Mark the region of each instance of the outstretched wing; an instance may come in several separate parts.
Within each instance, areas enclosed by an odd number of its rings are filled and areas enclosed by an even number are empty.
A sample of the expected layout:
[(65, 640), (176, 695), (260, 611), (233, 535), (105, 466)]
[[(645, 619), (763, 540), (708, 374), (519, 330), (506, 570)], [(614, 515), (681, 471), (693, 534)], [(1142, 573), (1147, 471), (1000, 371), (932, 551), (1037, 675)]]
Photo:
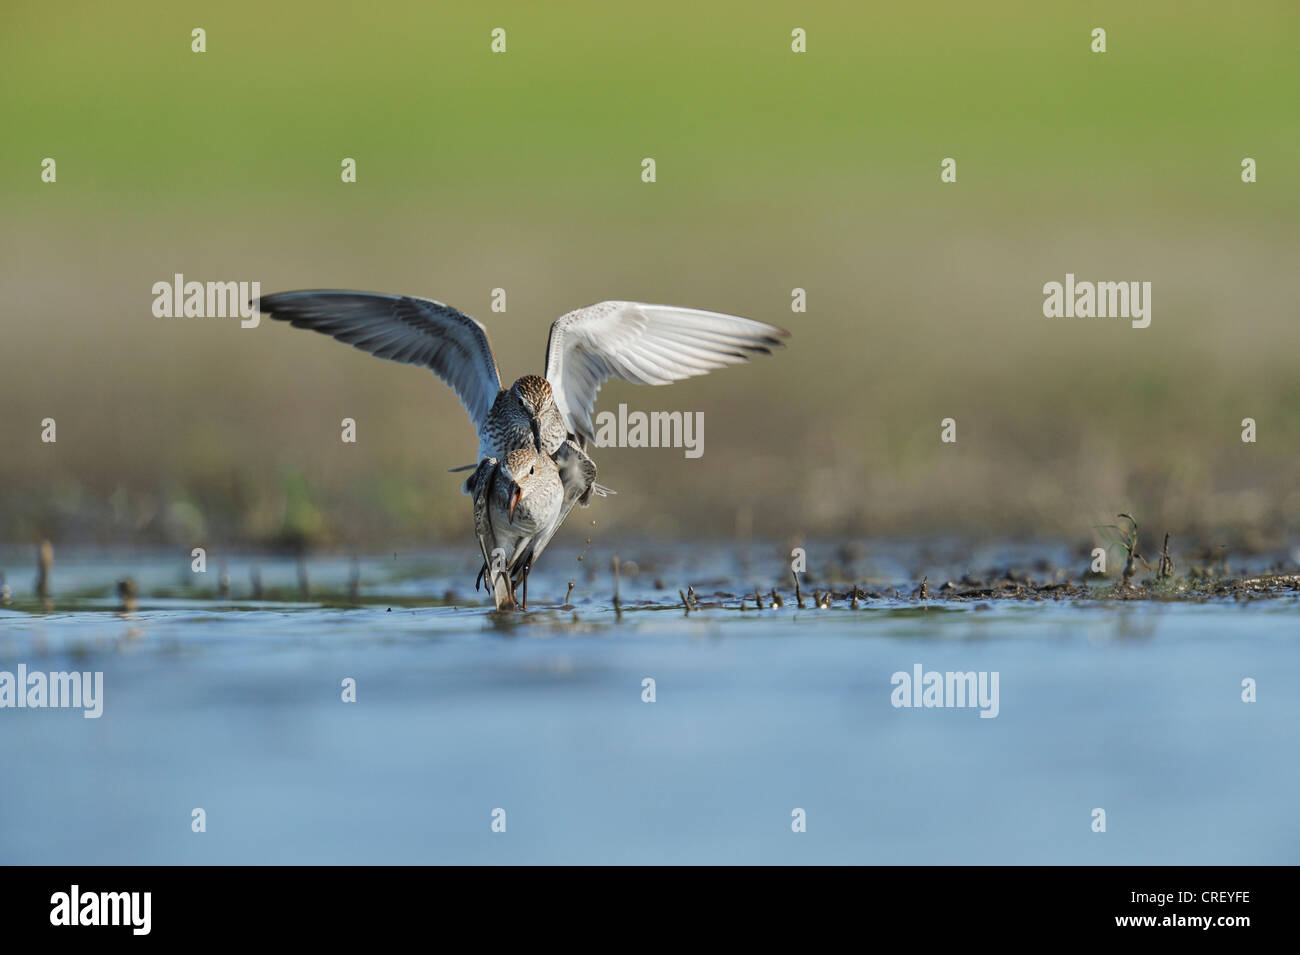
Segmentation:
[(777, 327), (741, 317), (672, 306), (610, 301), (579, 309), (560, 317), (551, 327), (547, 350), (546, 375), (569, 430), (589, 441), (595, 440), (591, 417), (599, 388), (610, 376), (641, 384), (661, 385), (706, 373), (717, 368), (746, 361), (752, 355), (770, 353), (789, 333)]
[(481, 436), (484, 422), (501, 387), (499, 373), (484, 326), (448, 305), (427, 299), (382, 293), (336, 290), (305, 290), (278, 293), (262, 297), (255, 305), (272, 318), (329, 335), (379, 357), (400, 362), (427, 366), (456, 392)]

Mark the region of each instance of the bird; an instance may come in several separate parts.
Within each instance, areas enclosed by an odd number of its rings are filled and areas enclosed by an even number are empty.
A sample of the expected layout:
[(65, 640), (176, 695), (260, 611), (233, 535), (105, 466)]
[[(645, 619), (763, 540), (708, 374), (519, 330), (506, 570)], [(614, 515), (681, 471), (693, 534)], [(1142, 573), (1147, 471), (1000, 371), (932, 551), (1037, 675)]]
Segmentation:
[(456, 393), (477, 431), (479, 464), (453, 470), (475, 469), (464, 490), (475, 498), (493, 483), (501, 484), (512, 451), (527, 447), (554, 460), (564, 489), (558, 521), (545, 523), (528, 549), (529, 560), (516, 568), (524, 577), (575, 502), (586, 505), (592, 496), (611, 492), (595, 482), (595, 466), (585, 449), (596, 440), (592, 415), (600, 389), (611, 377), (639, 384), (664, 385), (742, 362), (782, 346), (789, 333), (777, 326), (737, 316), (691, 308), (624, 301), (604, 301), (570, 311), (551, 323), (542, 374), (526, 374), (505, 387), (484, 325), (452, 306), (428, 298), (379, 292), (313, 289), (273, 293), (254, 302), (257, 308), (272, 319), (328, 335), (380, 358), (428, 367)]
[[(549, 537), (541, 539), (541, 532), (562, 522), (561, 511), (566, 502), (566, 489), (554, 459), (530, 444), (508, 452), (504, 461), (485, 457), (466, 481), (465, 490), (473, 499), (474, 528), (484, 562), (479, 577), (493, 594), (497, 609), (526, 608), (527, 570), (539, 555)], [(515, 594), (522, 582), (522, 600)], [(569, 492), (576, 498), (576, 489)]]

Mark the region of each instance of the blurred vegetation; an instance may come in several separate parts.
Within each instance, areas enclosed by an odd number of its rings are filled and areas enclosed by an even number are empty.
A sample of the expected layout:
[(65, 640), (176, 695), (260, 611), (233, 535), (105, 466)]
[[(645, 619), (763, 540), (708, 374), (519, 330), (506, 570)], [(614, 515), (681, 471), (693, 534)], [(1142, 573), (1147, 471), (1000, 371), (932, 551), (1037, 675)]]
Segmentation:
[[(752, 365), (660, 390), (610, 384), (598, 407), (704, 411), (705, 456), (692, 461), (671, 450), (602, 450), (600, 479), (622, 493), (574, 516), (566, 536), (619, 535), (1084, 534), (1126, 510), (1163, 529), (1274, 538), (1300, 530), (1300, 382), (1293, 274), (1300, 246), (1300, 132), (1295, 122), (1300, 11), (1293, 3), (1184, 3), (820, 5), (798, 11), (783, 4), (386, 4), (56, 5), (11, 0), (0, 15), (0, 208), (0, 542), (235, 542), (279, 549), (376, 547), (468, 536), (468, 505), (448, 468), (471, 463), (477, 443), (454, 396), (424, 370), (383, 363), (326, 338), (268, 323), (248, 331), (230, 319), (154, 319), (150, 285), (171, 278), (260, 281), (264, 291), (317, 286), (393, 290), (448, 300), (488, 324), (506, 380), (540, 368), (548, 322), (568, 309), (609, 297), (662, 301), (745, 314), (791, 328), (790, 348)], [(1043, 318), (1041, 286), (1069, 272), (1082, 279), (1152, 281), (1153, 324)], [(957, 445), (939, 443), (940, 419), (958, 419)], [(1088, 52), (1092, 27), (1108, 29), (1108, 53)], [(958, 183), (939, 183), (940, 159), (957, 158)], [(358, 444), (339, 442), (341, 418), (358, 420)], [(489, 53), (489, 30), (506, 28), (508, 53)], [(808, 30), (808, 54), (790, 53), (792, 27)], [(358, 183), (339, 182), (341, 158), (357, 159)], [(808, 313), (790, 313), (791, 288), (807, 289)], [(1242, 157), (1259, 161), (1259, 182), (1240, 182)], [(57, 444), (39, 442), (42, 418), (58, 420)], [(58, 160), (57, 184), (39, 181), (44, 156)], [(1239, 441), (1243, 417), (1258, 421), (1258, 443)], [(207, 29), (207, 53), (189, 51), (193, 27)], [(658, 182), (639, 181), (644, 156), (656, 158)], [(508, 312), (490, 312), (495, 287), (507, 290)]]

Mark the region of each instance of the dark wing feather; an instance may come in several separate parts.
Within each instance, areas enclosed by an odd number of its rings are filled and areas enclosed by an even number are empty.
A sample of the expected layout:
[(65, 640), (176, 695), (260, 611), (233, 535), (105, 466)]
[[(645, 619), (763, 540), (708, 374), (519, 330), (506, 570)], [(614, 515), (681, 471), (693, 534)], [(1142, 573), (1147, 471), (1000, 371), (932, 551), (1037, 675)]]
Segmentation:
[(483, 424), (501, 387), (500, 376), (484, 326), (450, 306), (428, 299), (381, 293), (320, 289), (276, 293), (262, 297), (256, 306), (272, 318), (328, 335), (379, 357), (399, 362), (427, 366), (456, 392), (481, 436)]

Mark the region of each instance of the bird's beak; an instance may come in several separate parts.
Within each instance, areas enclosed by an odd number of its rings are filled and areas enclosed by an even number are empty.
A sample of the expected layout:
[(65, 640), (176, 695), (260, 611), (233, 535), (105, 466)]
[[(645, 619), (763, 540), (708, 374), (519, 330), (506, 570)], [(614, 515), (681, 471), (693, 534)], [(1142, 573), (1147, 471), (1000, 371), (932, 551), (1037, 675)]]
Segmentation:
[(523, 495), (520, 486), (516, 483), (512, 482), (510, 486), (508, 512), (508, 518), (512, 521), (515, 510)]
[(540, 421), (535, 415), (531, 420), (531, 425), (537, 451), (540, 453), (542, 452), (542, 441), (540, 435)]

